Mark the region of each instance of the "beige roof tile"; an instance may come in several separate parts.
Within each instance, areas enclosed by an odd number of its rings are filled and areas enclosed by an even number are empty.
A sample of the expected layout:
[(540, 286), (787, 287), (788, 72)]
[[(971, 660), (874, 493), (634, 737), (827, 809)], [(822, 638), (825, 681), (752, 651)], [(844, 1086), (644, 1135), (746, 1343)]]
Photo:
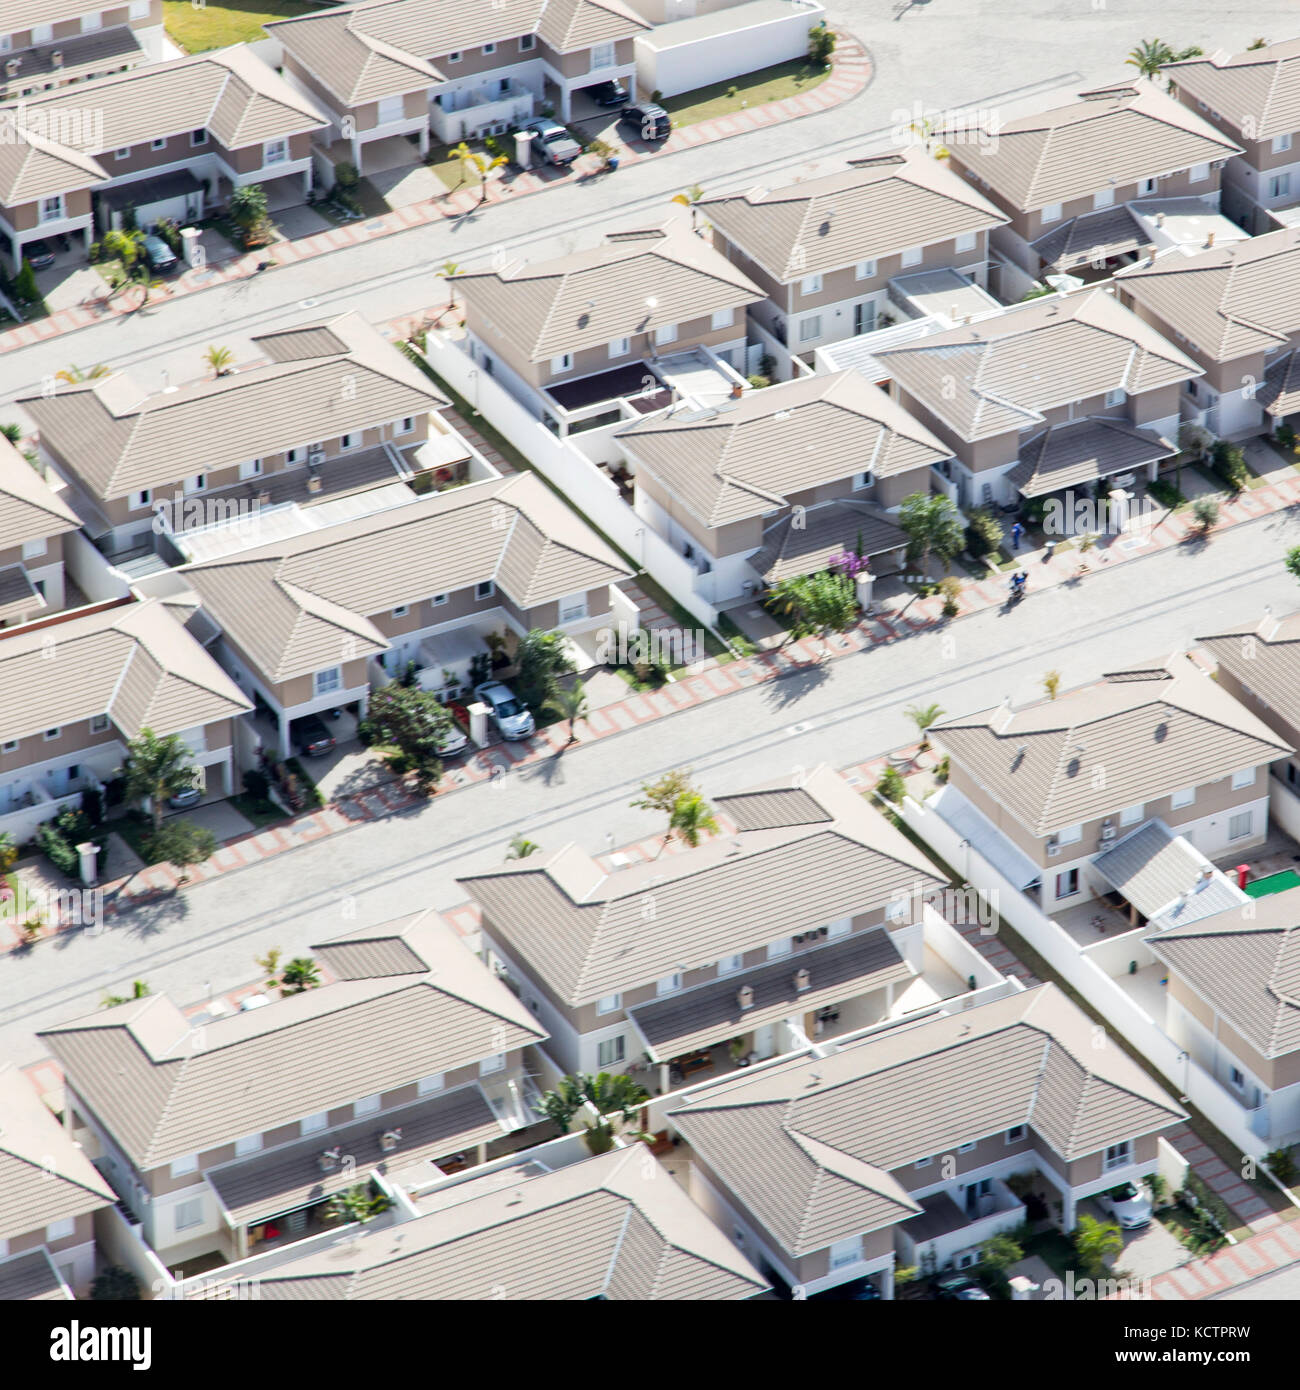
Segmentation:
[(1300, 131), (1300, 39), (1293, 39), (1233, 55), (1219, 54), (1167, 65), (1161, 71), (1175, 86), (1215, 112), (1250, 140), (1261, 141)]
[(0, 1301), (65, 1301), (73, 1297), (65, 1288), (46, 1248), (41, 1247), (28, 1253), (16, 1255), (0, 1262)]
[(1133, 253), (1146, 243), (1146, 233), (1126, 204), (1072, 218), (1062, 225), (1054, 227), (1032, 243), (1045, 266), (1057, 272), (1065, 272), (1089, 263), (1099, 263), (1126, 253)]
[[(772, 585), (788, 577), (816, 573), (826, 568), (833, 557), (846, 551), (869, 557), (896, 550), (908, 543), (906, 534), (872, 505), (841, 500), (812, 507), (800, 517), (802, 525), (796, 525), (793, 513), (782, 518), (765, 529), (762, 548), (749, 558), (749, 564)], [(922, 484), (917, 490), (928, 491)]]
[(622, 0), (546, 0), (537, 28), (539, 36), (551, 48), (561, 53), (568, 53), (594, 45), (631, 37), (650, 30), (653, 26)]
[(1019, 451), (1019, 464), (1006, 475), (1025, 497), (1040, 496), (1101, 478), (1138, 469), (1153, 461), (1170, 457), (1178, 451), (1174, 444), (1149, 430), (1136, 428), (1123, 421), (1097, 417), (1050, 426), (1028, 439)]
[(45, 539), (80, 528), (80, 521), (76, 514), (45, 482), (8, 439), (0, 435), (0, 552), (32, 541)]
[(21, 128), (12, 113), (0, 110), (0, 204), (9, 207), (91, 186), (110, 177), (101, 165), (88, 154)]
[(1234, 676), (1244, 687), (1257, 695), (1292, 727), (1300, 732), (1300, 612), (1278, 618), (1269, 613), (1259, 624), (1197, 638), (1197, 643), (1211, 655), (1219, 667)]

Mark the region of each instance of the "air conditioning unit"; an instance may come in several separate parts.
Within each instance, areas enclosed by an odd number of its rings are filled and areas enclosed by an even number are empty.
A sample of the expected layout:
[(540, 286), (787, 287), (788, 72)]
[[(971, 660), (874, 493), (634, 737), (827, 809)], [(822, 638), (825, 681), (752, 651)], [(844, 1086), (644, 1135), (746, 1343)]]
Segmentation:
[(1060, 851), (1060, 845), (1055, 836), (1048, 840), (1046, 845), (1048, 857), (1056, 857)]
[(1101, 829), (1101, 838), (1107, 841), (1115, 839), (1117, 832), (1115, 826), (1109, 821), (1104, 823)]
[(383, 1132), (379, 1137), (379, 1145), (383, 1153), (391, 1153), (397, 1148), (402, 1136), (402, 1130), (399, 1126)]
[(796, 934), (793, 938), (793, 942), (796, 944), (801, 944), (804, 942), (805, 938), (804, 934)]
[(324, 451), (316, 450), (309, 453), (308, 458), (309, 466), (316, 467), (322, 466), (325, 462), (326, 458)]

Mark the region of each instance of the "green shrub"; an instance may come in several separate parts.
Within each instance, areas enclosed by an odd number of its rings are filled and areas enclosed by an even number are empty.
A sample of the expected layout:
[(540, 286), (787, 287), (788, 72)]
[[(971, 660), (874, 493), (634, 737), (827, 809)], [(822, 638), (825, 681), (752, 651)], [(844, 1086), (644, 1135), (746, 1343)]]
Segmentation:
[(1289, 423), (1283, 422), (1276, 428), (1274, 437), (1277, 443), (1285, 449), (1294, 450), (1297, 443), (1296, 431)]
[(1209, 458), (1212, 470), (1235, 495), (1247, 486), (1251, 475), (1242, 450), (1236, 445), (1221, 439), (1215, 442), (1211, 448)]
[(969, 513), (969, 520), (965, 534), (967, 549), (972, 558), (979, 559), (997, 550), (1003, 540), (1004, 532), (1000, 520), (990, 511), (984, 508), (976, 508)]
[(346, 190), (352, 189), (359, 183), (360, 177), (358, 169), (351, 162), (343, 162), (336, 165), (334, 171), (336, 187)]
[(1184, 497), (1175, 484), (1165, 479), (1158, 479), (1149, 483), (1147, 487), (1147, 493), (1161, 505), (1171, 510), (1183, 503)]
[(91, 264), (100, 262), (102, 252), (101, 242), (97, 241), (92, 241), (88, 248), (88, 258)]
[(892, 766), (887, 766), (882, 772), (875, 789), (883, 798), (895, 804), (900, 804), (906, 792), (904, 778), (898, 769)]
[(1206, 536), (1219, 519), (1219, 504), (1211, 497), (1202, 497), (1195, 500), (1192, 510), (1199, 531)]
[(765, 388), (771, 385), (771, 381), (768, 377), (761, 374), (752, 374), (747, 379), (748, 383), (752, 388), (757, 389)]
[(36, 838), (38, 846), (55, 868), (67, 875), (75, 876), (79, 868), (79, 855), (52, 824), (48, 822), (38, 827)]

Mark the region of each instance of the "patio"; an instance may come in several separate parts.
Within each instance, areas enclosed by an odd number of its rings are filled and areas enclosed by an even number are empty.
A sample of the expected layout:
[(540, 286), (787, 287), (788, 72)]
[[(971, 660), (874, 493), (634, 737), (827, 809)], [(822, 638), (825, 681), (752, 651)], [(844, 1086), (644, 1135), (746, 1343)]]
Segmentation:
[(1244, 863), (1247, 867), (1247, 883), (1288, 870), (1300, 872), (1300, 844), (1273, 824), (1265, 843), (1250, 849), (1231, 852), (1220, 857), (1213, 863), (1235, 883), (1237, 882), (1237, 868)]

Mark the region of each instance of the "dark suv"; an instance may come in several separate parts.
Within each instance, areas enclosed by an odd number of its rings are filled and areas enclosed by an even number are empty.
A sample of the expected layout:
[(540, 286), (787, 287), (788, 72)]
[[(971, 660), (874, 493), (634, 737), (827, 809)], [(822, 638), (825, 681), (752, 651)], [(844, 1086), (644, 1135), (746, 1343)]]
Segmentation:
[(291, 737), (295, 746), (303, 756), (312, 757), (326, 755), (336, 747), (336, 741), (325, 721), (318, 715), (309, 715), (293, 721), (291, 725)]

